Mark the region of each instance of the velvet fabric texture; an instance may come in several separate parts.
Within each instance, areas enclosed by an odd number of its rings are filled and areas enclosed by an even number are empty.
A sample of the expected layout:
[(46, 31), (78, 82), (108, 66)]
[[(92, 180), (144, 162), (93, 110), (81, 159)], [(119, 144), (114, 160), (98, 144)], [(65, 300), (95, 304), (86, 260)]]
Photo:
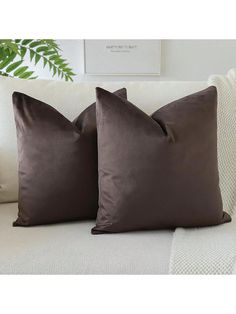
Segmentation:
[(105, 90), (97, 87), (97, 103), (98, 155), (99, 185), (99, 207), (96, 224), (92, 230), (92, 234), (115, 232), (183, 227), (199, 227), (222, 224), (231, 220), (229, 215), (223, 212), (219, 181), (217, 158), (217, 92), (214, 86), (207, 89), (175, 101), (158, 110), (150, 117), (130, 102), (120, 98)]
[[(19, 211), (17, 220), (12, 224), (15, 226), (28, 226), (78, 220), (95, 219), (98, 207), (98, 185), (97, 152), (96, 110), (95, 103), (90, 106), (84, 111), (72, 123), (55, 109), (47, 104), (21, 93), (15, 92), (13, 95), (13, 103), (17, 133), (18, 145), (19, 173)], [(126, 89), (122, 89), (115, 92), (118, 96), (127, 98)]]

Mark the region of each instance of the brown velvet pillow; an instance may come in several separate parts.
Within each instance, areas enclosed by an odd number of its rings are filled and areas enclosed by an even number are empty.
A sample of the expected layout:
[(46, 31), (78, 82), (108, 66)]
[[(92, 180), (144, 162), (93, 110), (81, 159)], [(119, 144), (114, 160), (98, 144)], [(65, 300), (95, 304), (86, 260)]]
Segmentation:
[(231, 221), (230, 216), (222, 210), (222, 201), (220, 192), (217, 159), (217, 93), (215, 87), (210, 87), (204, 90), (168, 104), (157, 111), (150, 117), (131, 103), (112, 94), (98, 87), (97, 91), (98, 165), (99, 175), (99, 207), (96, 224), (92, 230), (92, 234), (111, 232), (122, 232), (126, 231), (183, 227), (200, 227), (220, 224)]
[[(13, 95), (13, 101), (18, 140), (19, 164), (19, 211), (17, 220), (12, 224), (15, 226), (28, 226), (76, 220), (89, 219), (95, 219), (98, 207), (98, 181), (97, 158), (97, 145), (96, 114), (95, 103), (90, 106), (76, 118), (72, 123), (68, 120), (54, 108), (40, 101), (16, 91)], [(118, 96), (126, 98), (126, 89), (122, 89), (116, 92)]]

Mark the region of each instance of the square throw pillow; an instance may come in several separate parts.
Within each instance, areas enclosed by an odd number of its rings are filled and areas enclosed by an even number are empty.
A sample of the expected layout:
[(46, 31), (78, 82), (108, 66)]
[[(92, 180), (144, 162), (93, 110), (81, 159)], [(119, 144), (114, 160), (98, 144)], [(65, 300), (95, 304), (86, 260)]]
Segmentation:
[[(97, 145), (96, 112), (95, 103), (90, 106), (84, 111), (72, 123), (55, 109), (49, 105), (38, 100), (21, 93), (15, 92), (13, 95), (13, 103), (17, 133), (18, 147), (19, 171), (19, 211), (17, 220), (12, 224), (15, 226), (28, 226), (86, 219), (95, 219), (98, 207), (98, 181), (97, 158)], [(125, 88), (115, 92), (118, 97), (127, 97)]]
[(158, 110), (150, 117), (130, 102), (100, 88), (96, 89), (97, 97), (98, 159), (99, 181), (99, 208), (97, 216), (96, 226), (92, 229), (92, 234), (115, 232), (183, 227), (199, 227), (222, 224), (231, 220), (229, 215), (223, 212), (219, 181), (217, 158), (217, 93), (215, 87), (210, 87), (204, 90), (173, 102)]

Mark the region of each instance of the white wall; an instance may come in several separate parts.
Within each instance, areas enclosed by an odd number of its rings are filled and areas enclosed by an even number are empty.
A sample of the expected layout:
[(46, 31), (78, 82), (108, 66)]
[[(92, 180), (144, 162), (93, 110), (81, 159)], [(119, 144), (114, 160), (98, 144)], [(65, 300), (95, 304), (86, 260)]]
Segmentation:
[[(109, 80), (201, 80), (206, 80), (210, 74), (222, 74), (227, 72), (231, 68), (236, 66), (236, 40), (162, 40), (161, 55), (161, 76), (91, 76), (82, 74), (84, 70), (83, 41), (81, 40), (58, 40), (63, 55), (69, 62), (74, 71), (79, 75), (73, 80), (90, 80), (94, 81)], [(39, 66), (38, 75), (42, 78), (51, 78), (51, 76), (47, 69), (42, 70)]]

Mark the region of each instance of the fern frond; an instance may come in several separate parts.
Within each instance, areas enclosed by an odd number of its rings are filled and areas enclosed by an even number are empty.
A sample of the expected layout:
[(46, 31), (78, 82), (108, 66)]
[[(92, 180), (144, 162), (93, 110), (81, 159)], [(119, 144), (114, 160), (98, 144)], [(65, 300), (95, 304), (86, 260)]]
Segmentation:
[(34, 71), (29, 71), (29, 66), (23, 66), (25, 56), (29, 53), (30, 61), (37, 65), (41, 60), (44, 67), (48, 67), (53, 76), (57, 75), (58, 77), (63, 78), (67, 81), (69, 80), (73, 81), (72, 77), (75, 75), (72, 70), (60, 54), (61, 50), (55, 40), (49, 39), (17, 39), (13, 40), (9, 39), (0, 40), (0, 75), (16, 77), (28, 79), (34, 79), (38, 77), (34, 76), (33, 77)]
[(28, 49), (30, 54), (30, 59), (35, 62), (35, 66), (41, 59), (43, 62), (43, 67), (48, 66), (49, 70), (53, 72), (52, 74), (53, 78), (56, 75), (61, 78), (63, 72), (65, 79), (73, 81), (72, 77), (76, 75), (74, 74), (68, 66), (68, 63), (64, 63), (67, 61), (59, 54), (60, 49), (58, 45), (55, 40), (47, 39), (37, 40), (28, 42), (22, 41), (17, 44), (25, 49)]

